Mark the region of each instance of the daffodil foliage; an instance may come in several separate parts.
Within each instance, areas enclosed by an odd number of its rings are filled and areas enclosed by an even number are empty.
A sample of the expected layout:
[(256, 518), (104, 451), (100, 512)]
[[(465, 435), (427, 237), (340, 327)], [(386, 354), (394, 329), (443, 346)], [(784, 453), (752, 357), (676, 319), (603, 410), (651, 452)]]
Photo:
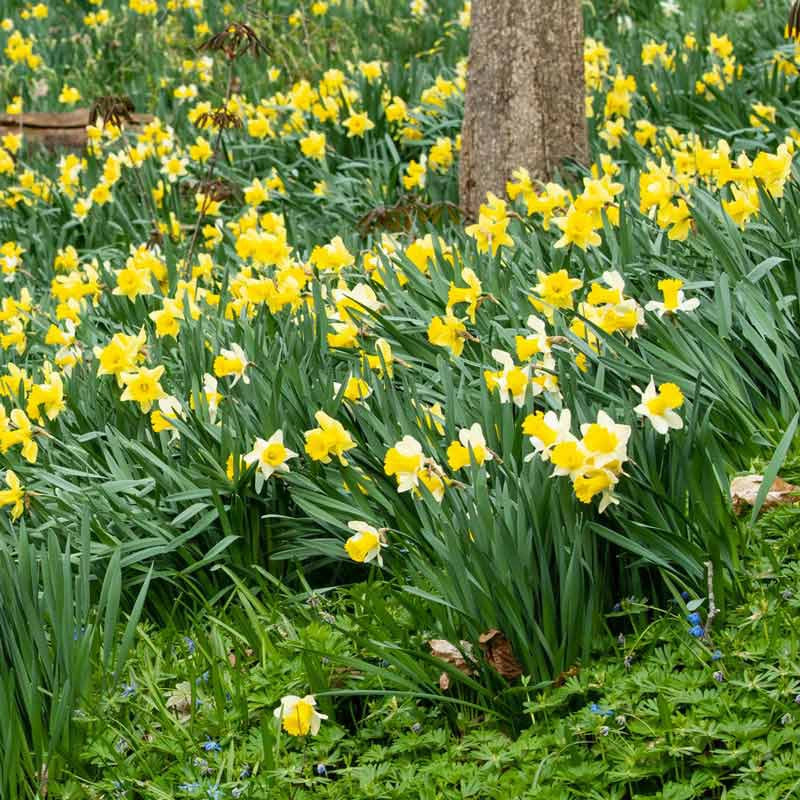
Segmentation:
[[(10, 541), (22, 525), (36, 538), (52, 531), (65, 538), (90, 519), (93, 558), (104, 560), (117, 550), (134, 583), (154, 563), (151, 604), (170, 604), (175, 583), (207, 593), (256, 568), (284, 578), (293, 559), (319, 584), (378, 568), (431, 603), (431, 622), (453, 641), (500, 628), (529, 674), (545, 679), (590, 650), (599, 613), (613, 596), (705, 586), (707, 561), (714, 566), (718, 602), (725, 602), (740, 549), (727, 498), (729, 476), (779, 440), (799, 406), (797, 233), (800, 221), (795, 161), (800, 134), (793, 126), (799, 58), (779, 22), (762, 17), (740, 36), (710, 29), (710, 11), (666, 8), (637, 23), (587, 9), (586, 112), (591, 128), (592, 164), (566, 166), (558, 180), (542, 184), (522, 166), (487, 198), (476, 221), (462, 220), (455, 205), (470, 7), (467, 1), (273, 3), (249, 20), (246, 4), (134, 0), (96, 4), (84, 15), (39, 2), (1, 21), (7, 113), (93, 105), (84, 150), (49, 157), (35, 149), (25, 128), (8, 128), (0, 149), (0, 396), (3, 525)], [(135, 124), (129, 105), (155, 115)], [(110, 85), (134, 100), (103, 97)], [(106, 61), (117, 48), (118, 70)]]

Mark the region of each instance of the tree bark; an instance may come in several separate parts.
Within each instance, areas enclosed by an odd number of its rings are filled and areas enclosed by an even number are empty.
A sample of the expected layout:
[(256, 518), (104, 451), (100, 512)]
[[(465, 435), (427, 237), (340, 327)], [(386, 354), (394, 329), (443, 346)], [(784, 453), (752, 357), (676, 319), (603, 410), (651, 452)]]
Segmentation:
[(488, 190), (502, 195), (513, 170), (524, 166), (535, 180), (550, 181), (565, 158), (584, 163), (589, 159), (584, 97), (583, 22), (580, 0), (473, 0), (471, 37), (460, 164), (460, 184), (461, 206), (468, 218), (475, 219)]

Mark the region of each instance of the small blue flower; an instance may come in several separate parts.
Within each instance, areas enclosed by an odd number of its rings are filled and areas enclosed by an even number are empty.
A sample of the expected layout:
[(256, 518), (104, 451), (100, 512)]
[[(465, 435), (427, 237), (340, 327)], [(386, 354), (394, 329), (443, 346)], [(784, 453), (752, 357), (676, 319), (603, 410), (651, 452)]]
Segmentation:
[(327, 770), (325, 764), (319, 762), (315, 768), (316, 774), (320, 777), (327, 777)]
[(697, 623), (688, 630), (690, 635), (696, 638), (701, 638), (704, 634), (704, 630), (702, 626)]
[(186, 645), (189, 654), (194, 654), (195, 650), (195, 644), (193, 640), (189, 637), (184, 637), (184, 642)]
[(713, 676), (714, 680), (718, 682), (724, 682), (724, 675), (722, 671), (714, 671)]
[(220, 752), (221, 748), (220, 744), (213, 740), (209, 739), (202, 744), (202, 749), (206, 752)]
[(239, 779), (245, 779), (251, 777), (252, 771), (249, 766), (245, 766), (240, 772)]
[(681, 597), (685, 602), (688, 601), (690, 596), (688, 591), (682, 591), (680, 594)]
[(692, 612), (687, 615), (687, 621), (692, 625), (699, 625), (701, 622), (701, 615), (697, 612)]
[(215, 786), (207, 788), (206, 795), (210, 800), (219, 800), (223, 795), (222, 790), (218, 786)]
[(716, 661), (721, 660), (723, 656), (722, 652), (718, 649), (717, 649), (712, 652), (711, 657), (711, 661)]
[(192, 794), (196, 793), (200, 788), (200, 784), (195, 782), (187, 783), (179, 784), (178, 789), (185, 792)]
[(136, 690), (136, 686), (135, 681), (131, 681), (132, 683), (123, 685), (121, 693), (121, 698), (129, 698), (134, 694)]

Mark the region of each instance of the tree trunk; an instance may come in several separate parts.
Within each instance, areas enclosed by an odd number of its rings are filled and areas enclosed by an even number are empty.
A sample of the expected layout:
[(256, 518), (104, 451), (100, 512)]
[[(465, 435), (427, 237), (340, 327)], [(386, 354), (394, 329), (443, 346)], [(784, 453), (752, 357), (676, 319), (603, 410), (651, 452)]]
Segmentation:
[(585, 163), (588, 159), (583, 56), (583, 23), (580, 0), (473, 0), (470, 51), (460, 163), (460, 183), (461, 205), (468, 218), (475, 219), (488, 190), (502, 195), (513, 170), (524, 166), (535, 180), (550, 180), (563, 160), (569, 158)]

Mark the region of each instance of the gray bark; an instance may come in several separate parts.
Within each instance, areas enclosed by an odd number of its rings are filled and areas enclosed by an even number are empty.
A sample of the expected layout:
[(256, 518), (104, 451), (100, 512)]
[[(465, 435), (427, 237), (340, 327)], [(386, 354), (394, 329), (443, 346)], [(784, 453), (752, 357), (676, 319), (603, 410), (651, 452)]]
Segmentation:
[(526, 167), (534, 180), (551, 180), (565, 158), (585, 163), (589, 159), (584, 97), (583, 24), (580, 0), (473, 0), (471, 37), (462, 142), (460, 173), (461, 206), (468, 218), (475, 219), (488, 190), (502, 195), (513, 170)]

